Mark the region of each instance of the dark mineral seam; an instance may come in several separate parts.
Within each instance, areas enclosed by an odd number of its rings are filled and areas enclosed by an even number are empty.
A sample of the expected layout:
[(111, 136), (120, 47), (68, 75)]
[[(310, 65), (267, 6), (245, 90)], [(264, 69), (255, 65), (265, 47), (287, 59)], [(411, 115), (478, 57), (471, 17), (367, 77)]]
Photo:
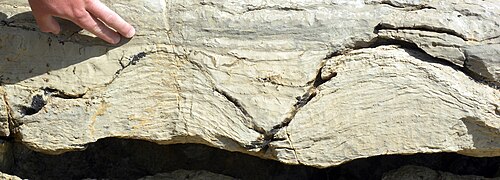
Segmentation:
[[(50, 47), (52, 44), (52, 38), (54, 38), (58, 40), (56, 41), (62, 45), (64, 45), (65, 42), (70, 42), (74, 43), (81, 44), (83, 45), (84, 43), (73, 41), (68, 40), (73, 36), (77, 34), (81, 31), (79, 30), (77, 31), (72, 33), (67, 37), (63, 37), (63, 35), (61, 34), (57, 35), (45, 33), (43, 34), (47, 34), (49, 36), (48, 41), (49, 41), (48, 44)], [(39, 31), (37, 28), (19, 25), (14, 24), (13, 22), (9, 22), (5, 20), (1, 20), (3, 21), (0, 21), (0, 26), (12, 28), (21, 29), (27, 31), (43, 33), (44, 32)], [(94, 44), (90, 44), (88, 45), (92, 45)], [(102, 45), (106, 45), (108, 44), (104, 44)]]
[(26, 116), (33, 115), (39, 112), (47, 103), (43, 98), (43, 96), (39, 94), (32, 96), (32, 100), (30, 106), (21, 106), (21, 114)]
[[(205, 69), (207, 69), (206, 67), (199, 63), (191, 60), (189, 60), (189, 58), (185, 56), (183, 58), (196, 67), (199, 71), (203, 73), (203, 74), (210, 82), (212, 89), (224, 97), (230, 102), (247, 118), (251, 120), (253, 119), (253, 118), (244, 107), (242, 103), (236, 98), (235, 97), (230, 95), (227, 91), (222, 90), (222, 89), (217, 87), (215, 81), (211, 76)], [(265, 133), (265, 130), (261, 127), (260, 127), (252, 121), (252, 127), (248, 127), (251, 129), (261, 134)], [(245, 146), (247, 145), (242, 145)]]
[(109, 82), (105, 83), (105, 86), (107, 86), (114, 82), (114, 81), (119, 75), (123, 70), (131, 65), (136, 65), (138, 62), (149, 54), (151, 53), (155, 53), (158, 51), (153, 51), (145, 52), (143, 51), (130, 56), (125, 60), (128, 60), (129, 61), (125, 63), (124, 60), (125, 62), (124, 56), (121, 57), (118, 61), (121, 67), (121, 68), (116, 71), (113, 77)]
[(305, 11), (306, 9), (296, 7), (292, 7), (274, 6), (263, 6), (247, 7), (244, 11), (240, 13), (236, 13), (225, 10), (224, 9), (223, 7), (219, 7), (219, 6), (211, 2), (200, 2), (200, 5), (205, 6), (210, 6), (215, 7), (220, 10), (224, 12), (226, 12), (233, 15), (237, 14), (242, 15), (246, 13), (252, 12), (255, 11), (267, 10), (284, 11)]
[[(276, 139), (275, 135), (283, 128), (288, 126), (294, 118), (301, 108), (308, 104), (319, 92), (318, 87), (326, 82), (327, 82), (337, 75), (337, 73), (333, 71), (332, 75), (328, 76), (323, 79), (321, 76), (321, 74), (324, 64), (318, 71), (314, 81), (312, 83), (311, 87), (301, 96), (296, 97), (297, 102), (293, 105), (291, 110), (289, 111), (288, 115), (283, 121), (276, 125), (271, 129), (263, 134), (263, 138), (252, 142), (250, 145), (245, 146), (245, 148), (250, 149), (255, 149), (257, 148), (261, 150), (267, 150), (270, 142), (281, 139)], [(329, 58), (330, 54), (325, 57)]]
[(233, 104), (247, 117), (253, 119), (253, 118), (247, 111), (243, 106), (239, 100), (237, 98), (233, 97), (227, 92), (217, 87), (214, 87), (213, 90), (218, 93), (225, 97), (225, 98)]
[(457, 32), (452, 29), (449, 29), (440, 27), (436, 27), (425, 25), (417, 25), (413, 27), (397, 27), (394, 25), (387, 23), (379, 23), (374, 29), (374, 33), (377, 34), (381, 30), (385, 30), (383, 29), (390, 30), (416, 30), (428, 32), (441, 33), (447, 34), (449, 35), (458, 37), (465, 41), (477, 41), (475, 40), (470, 40), (464, 35)]
[[(499, 39), (500, 38), (500, 34), (498, 35), (486, 38), (482, 40), (481, 41), (481, 42), (486, 41), (494, 40), (495, 39)], [(492, 42), (488, 43), (488, 42), (485, 44), (496, 44), (500, 43), (500, 40), (497, 41), (499, 42)]]
[(378, 4), (391, 6), (391, 7), (399, 9), (406, 11), (414, 11), (428, 9), (436, 9), (436, 8), (425, 4), (417, 5), (413, 5), (407, 4), (397, 5), (393, 3), (390, 1), (383, 1), (379, 3), (372, 3), (374, 4)]
[[(328, 81), (337, 75), (335, 71), (334, 73), (324, 79), (321, 78), (321, 72), (324, 65), (321, 66), (315, 79), (312, 83), (312, 87), (310, 87), (306, 93), (301, 96), (296, 97), (297, 101), (293, 106), (287, 117), (280, 123), (276, 125), (271, 129), (263, 134), (263, 138), (252, 142), (251, 145), (246, 146), (247, 149), (254, 149), (258, 148), (262, 151), (266, 151), (269, 145), (269, 143), (275, 140), (275, 136), (279, 130), (289, 125), (299, 110), (308, 103), (317, 95), (318, 91), (317, 87)], [(325, 59), (329, 59), (333, 57), (345, 54), (353, 50), (361, 49), (366, 48), (374, 48), (385, 45), (397, 45), (405, 49), (414, 50), (421, 53), (428, 58), (437, 60), (434, 63), (439, 63), (446, 66), (452, 67), (452, 68), (465, 74), (473, 80), (479, 83), (498, 89), (498, 86), (493, 85), (479, 78), (478, 75), (464, 67), (460, 67), (446, 60), (439, 58), (434, 57), (428, 54), (423, 50), (413, 43), (405, 41), (392, 39), (385, 39), (377, 37), (368, 42), (364, 42), (360, 44), (367, 44), (367, 46), (356, 46), (351, 49), (347, 50), (330, 52), (330, 53), (326, 55)], [(421, 60), (426, 61), (421, 57), (414, 54), (411, 56), (414, 56)], [(381, 29), (376, 29), (377, 31)]]
[(262, 78), (258, 78), (256, 79), (262, 82), (266, 82), (269, 83), (273, 85), (286, 87), (299, 88), (303, 88), (307, 86), (301, 85), (303, 86), (297, 85), (287, 85), (276, 81), (268, 77), (264, 77)]
[(35, 28), (23, 26), (17, 25), (12, 22), (7, 21), (5, 20), (1, 20), (0, 22), (0, 26), (15, 28), (16, 28), (29, 31), (37, 31), (37, 29)]
[[(420, 60), (430, 62), (424, 59), (433, 59), (432, 63), (438, 63), (442, 65), (450, 67), (457, 71), (459, 71), (468, 76), (469, 78), (477, 83), (485, 85), (495, 89), (500, 90), (500, 83), (489, 80), (487, 78), (480, 75), (472, 71), (466, 67), (466, 63), (469, 59), (465, 59), (464, 66), (459, 66), (447, 60), (440, 58), (432, 56), (416, 45), (415, 43), (407, 41), (394, 39), (384, 38), (377, 37), (372, 43), (373, 44), (368, 47), (373, 48), (384, 45), (397, 45), (404, 49), (409, 49), (421, 53), (421, 55), (415, 54), (410, 52), (410, 54)], [(465, 57), (468, 56), (464, 53)]]
[(240, 14), (243, 14), (254, 11), (268, 10), (285, 11), (305, 11), (305, 9), (293, 7), (289, 7), (271, 6), (266, 6), (262, 7), (258, 7), (248, 8), (242, 13)]
[(48, 95), (52, 97), (55, 97), (63, 99), (78, 99), (83, 98), (86, 94), (86, 92), (79, 94), (69, 94), (65, 92), (54, 88), (46, 87), (45, 88), (41, 88), (44, 92), (45, 95)]

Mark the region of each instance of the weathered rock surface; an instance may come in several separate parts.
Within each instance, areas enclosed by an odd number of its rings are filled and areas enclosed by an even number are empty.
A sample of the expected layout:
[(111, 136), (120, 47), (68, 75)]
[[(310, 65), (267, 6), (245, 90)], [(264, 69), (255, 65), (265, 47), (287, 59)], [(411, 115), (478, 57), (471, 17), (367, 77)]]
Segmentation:
[(444, 180), (479, 180), (498, 179), (496, 178), (487, 178), (478, 176), (468, 175), (458, 175), (446, 172), (438, 171), (433, 170), (428, 168), (417, 166), (406, 166), (388, 173), (384, 175), (383, 180), (398, 180), (402, 179), (409, 180), (433, 180), (437, 179)]
[(0, 179), (5, 180), (20, 180), (22, 179), (16, 176), (11, 175), (0, 172)]
[(198, 143), (290, 163), (321, 167), (333, 166), (358, 158), (387, 154), (457, 152), (475, 156), (500, 156), (500, 92), (498, 88), (500, 73), (500, 27), (500, 2), (495, 0), (477, 1), (460, 0), (442, 1), (379, 0), (287, 1), (149, 0), (103, 1), (137, 27), (137, 36), (119, 46), (108, 45), (64, 21), (65, 32), (57, 36), (39, 32), (24, 0), (8, 0), (0, 4), (0, 135), (12, 135), (34, 150), (54, 154), (84, 149), (86, 144), (108, 137), (143, 139), (161, 144)]

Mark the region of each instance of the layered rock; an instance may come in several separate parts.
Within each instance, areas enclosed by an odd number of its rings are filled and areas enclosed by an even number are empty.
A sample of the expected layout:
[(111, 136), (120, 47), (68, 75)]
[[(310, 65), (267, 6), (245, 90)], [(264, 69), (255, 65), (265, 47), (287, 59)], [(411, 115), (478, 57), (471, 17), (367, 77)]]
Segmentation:
[(0, 178), (6, 180), (20, 180), (22, 179), (16, 176), (11, 175), (0, 172)]
[(198, 143), (290, 163), (321, 167), (328, 167), (358, 158), (389, 154), (456, 152), (477, 156), (500, 156), (500, 98), (499, 83), (500, 3), (495, 0), (476, 2), (462, 0), (442, 1), (369, 0), (345, 1), (228, 1), (206, 0), (142, 1), (103, 1), (136, 26), (137, 36), (117, 46), (108, 45), (67, 22), (62, 22), (65, 31), (57, 36), (39, 32), (24, 0), (1, 1), (0, 16), (0, 129), (1, 135), (15, 137), (34, 150), (54, 154), (84, 149), (86, 144), (108, 137), (143, 139), (161, 144)]

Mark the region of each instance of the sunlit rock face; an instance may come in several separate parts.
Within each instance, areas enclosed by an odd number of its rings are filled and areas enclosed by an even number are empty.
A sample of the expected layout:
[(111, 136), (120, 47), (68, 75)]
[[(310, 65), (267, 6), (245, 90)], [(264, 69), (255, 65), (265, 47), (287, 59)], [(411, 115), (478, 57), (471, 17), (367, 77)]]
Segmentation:
[(136, 36), (115, 46), (107, 44), (69, 22), (61, 20), (63, 31), (59, 36), (39, 32), (25, 0), (7, 0), (0, 3), (0, 136), (13, 138), (36, 151), (49, 154), (57, 154), (85, 149), (86, 145), (108, 137), (145, 140), (161, 144), (198, 143), (282, 162), (323, 168), (337, 165), (359, 158), (391, 154), (452, 152), (481, 157), (500, 156), (500, 24), (500, 2), (496, 0), (476, 1), (456, 0), (442, 1), (420, 0), (330, 0), (263, 1), (175, 0), (170, 1), (142, 0), (102, 1), (137, 28)]

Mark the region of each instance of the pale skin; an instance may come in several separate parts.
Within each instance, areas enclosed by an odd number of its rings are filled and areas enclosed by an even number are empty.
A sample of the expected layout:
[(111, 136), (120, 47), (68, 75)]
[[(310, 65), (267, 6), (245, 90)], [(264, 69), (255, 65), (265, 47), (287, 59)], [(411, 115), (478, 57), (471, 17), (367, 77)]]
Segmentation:
[(135, 33), (135, 29), (128, 23), (120, 17), (120, 16), (98, 0), (28, 0), (32, 10), (32, 12), (41, 31), (55, 34), (59, 34), (62, 29), (54, 17), (58, 17), (69, 20), (107, 42), (112, 44), (116, 44), (120, 42), (121, 36), (128, 38), (131, 38)]

